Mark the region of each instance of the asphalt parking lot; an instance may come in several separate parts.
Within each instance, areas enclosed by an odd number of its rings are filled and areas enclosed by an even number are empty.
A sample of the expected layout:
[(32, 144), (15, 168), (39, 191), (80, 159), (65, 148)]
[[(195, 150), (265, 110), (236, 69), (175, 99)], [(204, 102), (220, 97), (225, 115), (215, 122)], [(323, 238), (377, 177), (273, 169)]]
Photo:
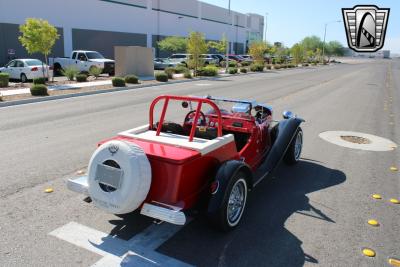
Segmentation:
[[(0, 108), (0, 180), (1, 184), (0, 197), (0, 266), (112, 266), (116, 264), (141, 266), (158, 264), (162, 266), (314, 266), (389, 266), (388, 258), (399, 258), (400, 206), (389, 202), (390, 198), (400, 198), (400, 173), (389, 169), (392, 165), (400, 168), (399, 149), (383, 152), (364, 151), (341, 147), (327, 142), (317, 136), (324, 131), (353, 131), (372, 134), (400, 143), (400, 94), (400, 61), (395, 59), (280, 71), (184, 83), (10, 107)], [(305, 119), (302, 161), (294, 167), (280, 166), (269, 181), (264, 181), (252, 191), (240, 226), (232, 233), (221, 233), (209, 227), (203, 215), (199, 212), (185, 227), (174, 227), (167, 224), (158, 225), (136, 213), (120, 216), (107, 214), (82, 201), (82, 197), (66, 189), (65, 181), (79, 170), (85, 169), (97, 142), (121, 131), (147, 123), (148, 107), (152, 99), (160, 94), (209, 95), (233, 98), (255, 99), (273, 105), (276, 118), (280, 119), (282, 110), (290, 109)], [(362, 255), (362, 249), (368, 247), (376, 252), (375, 258)], [(380, 224), (377, 228), (367, 224), (368, 219), (376, 219)], [(383, 196), (379, 201), (370, 196), (375, 193)], [(44, 188), (54, 188), (53, 193), (44, 193)], [(130, 249), (130, 254), (123, 256)]]

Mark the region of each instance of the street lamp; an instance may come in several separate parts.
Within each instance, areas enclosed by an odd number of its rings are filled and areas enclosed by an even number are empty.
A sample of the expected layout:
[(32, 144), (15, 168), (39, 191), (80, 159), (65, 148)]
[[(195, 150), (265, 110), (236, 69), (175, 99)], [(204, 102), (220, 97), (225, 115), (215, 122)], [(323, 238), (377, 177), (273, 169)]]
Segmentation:
[(264, 35), (264, 39), (266, 43), (267, 41), (266, 35), (267, 33), (268, 20), (268, 16), (269, 14), (267, 11), (265, 14), (265, 20)]
[(225, 70), (226, 75), (228, 73), (229, 61), (228, 63), (229, 55), (229, 47), (230, 47), (228, 35), (229, 35), (231, 28), (231, 14), (230, 3), (231, 1), (229, 0), (228, 3), (228, 11), (229, 9), (228, 18), (228, 22), (229, 28), (228, 33), (226, 37), (227, 43), (226, 53), (225, 64), (226, 65)]
[(336, 20), (338, 21), (333, 21), (325, 23), (324, 37), (323, 42), (322, 54), (323, 64), (325, 60), (325, 47), (326, 33), (328, 24), (336, 23), (340, 23), (343, 21), (340, 20)]

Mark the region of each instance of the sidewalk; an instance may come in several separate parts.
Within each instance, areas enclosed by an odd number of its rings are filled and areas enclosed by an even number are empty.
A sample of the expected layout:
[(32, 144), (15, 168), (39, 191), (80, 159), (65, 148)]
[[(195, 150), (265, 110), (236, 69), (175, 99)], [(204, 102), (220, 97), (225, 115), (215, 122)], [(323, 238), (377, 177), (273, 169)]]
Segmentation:
[[(70, 84), (58, 85), (48, 86), (48, 90), (60, 90), (77, 89), (87, 87), (105, 85), (110, 85), (112, 84), (111, 80), (106, 80), (108, 81), (98, 81), (86, 82)], [(0, 94), (3, 96), (7, 96), (23, 94), (30, 94), (30, 88), (20, 88), (22, 89), (6, 90), (0, 90)]]

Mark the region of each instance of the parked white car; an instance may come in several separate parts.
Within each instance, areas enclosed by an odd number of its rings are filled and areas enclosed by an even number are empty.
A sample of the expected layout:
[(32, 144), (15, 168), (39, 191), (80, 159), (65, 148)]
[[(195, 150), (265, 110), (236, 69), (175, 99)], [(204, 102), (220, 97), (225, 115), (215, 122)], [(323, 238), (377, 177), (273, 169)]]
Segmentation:
[[(11, 61), (7, 64), (4, 67), (0, 68), (0, 72), (8, 73), (10, 79), (17, 79), (24, 83), (30, 80), (41, 77), (47, 77), (47, 69), (48, 71), (49, 77), (53, 77), (53, 72), (52, 68), (45, 64), (43, 64), (41, 60), (35, 59), (16, 59)], [(43, 66), (44, 68), (44, 75), (43, 72)]]
[(204, 61), (204, 65), (210, 65), (208, 64), (218, 65), (219, 63), (219, 62), (218, 58), (211, 54), (203, 54), (200, 56)]
[(114, 75), (115, 71), (115, 61), (113, 60), (104, 58), (100, 53), (95, 51), (76, 50), (72, 52), (70, 57), (63, 57), (49, 58), (49, 64), (53, 67), (56, 74), (60, 74), (62, 70), (68, 67), (74, 67), (81, 72), (89, 72), (90, 68), (97, 67), (103, 69), (103, 73), (107, 73), (110, 75)]
[(167, 59), (171, 62), (177, 64), (182, 64), (187, 66), (189, 59), (190, 54), (173, 54)]

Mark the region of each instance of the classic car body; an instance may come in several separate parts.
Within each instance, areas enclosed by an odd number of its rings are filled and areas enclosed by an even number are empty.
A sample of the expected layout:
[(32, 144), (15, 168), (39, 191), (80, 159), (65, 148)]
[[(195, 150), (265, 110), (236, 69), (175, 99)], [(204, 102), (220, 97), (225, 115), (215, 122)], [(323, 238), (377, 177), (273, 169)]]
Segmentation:
[[(122, 132), (113, 138), (101, 141), (89, 164), (88, 175), (68, 180), (68, 186), (71, 190), (88, 195), (97, 207), (112, 213), (127, 213), (139, 208), (142, 214), (164, 221), (176, 224), (184, 224), (186, 220), (185, 212), (201, 206), (205, 203), (209, 218), (224, 230), (233, 229), (239, 222), (246, 204), (247, 192), (268, 175), (278, 164), (283, 157), (288, 164), (296, 163), (300, 157), (302, 142), (301, 119), (286, 111), (283, 121), (278, 122), (272, 121), (272, 107), (252, 101), (234, 100), (222, 98), (181, 96), (166, 95), (158, 97), (151, 103), (149, 113), (149, 124)], [(183, 109), (189, 109), (182, 123), (167, 122), (165, 118), (169, 105), (180, 100)], [(160, 118), (155, 120), (155, 106), (161, 106)], [(221, 103), (232, 104), (231, 110), (221, 108)]]

